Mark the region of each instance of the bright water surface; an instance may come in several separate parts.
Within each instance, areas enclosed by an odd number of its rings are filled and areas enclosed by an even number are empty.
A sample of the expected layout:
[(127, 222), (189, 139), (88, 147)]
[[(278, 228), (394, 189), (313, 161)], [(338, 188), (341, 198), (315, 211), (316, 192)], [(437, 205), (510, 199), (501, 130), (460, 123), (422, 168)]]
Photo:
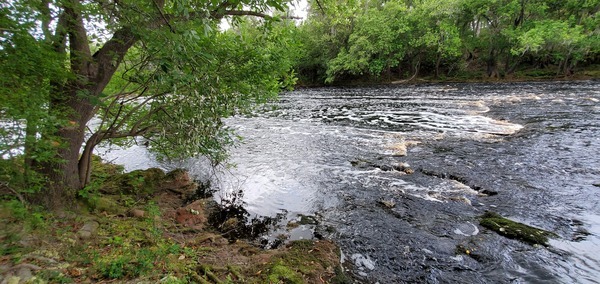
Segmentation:
[[(556, 83), (466, 84), (304, 89), (285, 94), (280, 101), (251, 117), (234, 117), (226, 122), (246, 139), (232, 151), (233, 168), (209, 169), (202, 160), (193, 160), (184, 165), (197, 177), (213, 179), (220, 190), (217, 199), (241, 189), (249, 212), (264, 216), (286, 215), (288, 220), (297, 220), (299, 215), (314, 215), (319, 222), (318, 226), (302, 226), (289, 233), (292, 239), (312, 237), (314, 232), (339, 243), (345, 263), (358, 282), (371, 283), (600, 283), (600, 81)], [(536, 247), (503, 237), (480, 226), (477, 218), (486, 210), (495, 211), (511, 219), (555, 232), (559, 235), (548, 248)], [(130, 150), (106, 154), (132, 169), (153, 166), (155, 162)], [(387, 169), (395, 164), (415, 170), (412, 174)], [(470, 249), (471, 255), (457, 253), (457, 246)], [(381, 201), (396, 203), (392, 209), (382, 205)]]

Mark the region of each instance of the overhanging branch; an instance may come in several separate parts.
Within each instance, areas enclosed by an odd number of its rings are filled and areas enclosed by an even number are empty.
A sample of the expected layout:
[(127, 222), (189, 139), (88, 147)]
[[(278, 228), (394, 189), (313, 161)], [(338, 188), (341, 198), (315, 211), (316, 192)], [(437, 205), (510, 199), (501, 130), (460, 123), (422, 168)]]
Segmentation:
[(215, 15), (215, 18), (218, 19), (222, 18), (224, 16), (252, 16), (266, 19), (270, 20), (279, 19), (303, 19), (299, 17), (289, 16), (276, 16), (276, 17), (266, 14), (262, 12), (253, 11), (245, 10), (225, 10), (222, 15)]

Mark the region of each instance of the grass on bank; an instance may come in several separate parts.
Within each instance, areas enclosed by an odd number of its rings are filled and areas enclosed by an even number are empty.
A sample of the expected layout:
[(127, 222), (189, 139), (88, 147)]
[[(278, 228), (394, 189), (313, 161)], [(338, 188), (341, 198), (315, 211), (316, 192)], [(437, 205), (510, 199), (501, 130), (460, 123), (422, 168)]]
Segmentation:
[(92, 184), (80, 193), (76, 209), (53, 213), (23, 202), (9, 194), (0, 195), (0, 282), (15, 283), (83, 283), (100, 282), (123, 283), (349, 283), (343, 274), (339, 262), (339, 250), (331, 241), (298, 241), (276, 250), (263, 250), (242, 239), (231, 243), (214, 228), (205, 223), (190, 227), (179, 223), (175, 220), (180, 212), (192, 212), (191, 218), (209, 216), (209, 205), (199, 208), (197, 204), (211, 204), (212, 198), (193, 203), (198, 210), (192, 210), (186, 196), (173, 185), (181, 182), (169, 179), (178, 175), (171, 173), (165, 174), (154, 169), (124, 174), (121, 167), (101, 163), (97, 158)]

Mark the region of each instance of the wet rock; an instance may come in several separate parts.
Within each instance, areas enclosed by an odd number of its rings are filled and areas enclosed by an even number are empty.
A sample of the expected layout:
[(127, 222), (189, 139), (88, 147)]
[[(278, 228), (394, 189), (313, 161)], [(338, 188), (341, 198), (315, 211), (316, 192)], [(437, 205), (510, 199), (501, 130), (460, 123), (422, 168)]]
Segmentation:
[(305, 215), (300, 214), (299, 217), (300, 220), (296, 223), (299, 225), (318, 225), (318, 221), (315, 216)]
[(100, 224), (96, 221), (87, 221), (83, 226), (77, 233), (78, 237), (81, 239), (88, 239), (92, 237), (96, 232)]
[(355, 161), (351, 161), (351, 165), (358, 168), (363, 169), (377, 168), (383, 171), (396, 171), (403, 172), (407, 174), (412, 174), (415, 172), (414, 171), (409, 165), (405, 163), (401, 163), (393, 165), (384, 164), (380, 162), (374, 162), (363, 160), (353, 160)]
[(388, 165), (377, 165), (379, 166), (375, 166), (377, 167), (383, 171), (392, 171), (394, 168), (392, 166)]
[(221, 224), (220, 228), (225, 231), (230, 231), (238, 229), (239, 224), (240, 222), (238, 218), (234, 217), (227, 219), (226, 221)]
[(395, 207), (396, 206), (396, 202), (392, 199), (390, 200), (382, 200), (378, 201), (378, 204), (385, 208), (386, 208), (390, 209)]
[(592, 235), (588, 230), (582, 227), (578, 227), (574, 232), (572, 237), (571, 240), (575, 242), (586, 240), (588, 236)]
[(354, 262), (354, 263), (359, 269), (360, 270), (364, 270), (365, 268), (369, 270), (374, 270), (375, 268), (375, 261), (371, 260), (369, 256), (366, 256), (366, 257), (361, 254), (356, 253), (351, 256), (351, 258)]
[(293, 229), (298, 227), (301, 225), (296, 221), (290, 221), (286, 224), (286, 228), (289, 229)]
[(480, 225), (496, 232), (506, 237), (523, 241), (533, 245), (541, 245), (548, 246), (548, 237), (556, 237), (556, 234), (507, 219), (496, 213), (487, 211), (482, 217), (481, 215)]
[(409, 175), (414, 173), (414, 170), (410, 168), (407, 168), (403, 169), (403, 173), (404, 171), (406, 174), (410, 174)]
[(413, 146), (420, 144), (420, 142), (416, 141), (402, 141), (398, 143), (397, 143), (391, 147), (391, 150), (393, 150), (393, 155), (398, 156), (406, 156), (408, 151), (408, 147)]
[(471, 243), (469, 244), (460, 244), (456, 246), (456, 251), (454, 251), (458, 254), (456, 258), (454, 258), (458, 260), (463, 258), (459, 254), (464, 254), (470, 257), (474, 260), (480, 262), (486, 262), (493, 261), (483, 253), (481, 251), (478, 245)]
[(318, 240), (322, 240), (325, 239), (324, 235), (319, 231), (315, 230), (313, 233), (313, 238)]
[(353, 167), (355, 167), (363, 169), (373, 167), (373, 165), (371, 162), (364, 160), (358, 159), (360, 160), (356, 160), (350, 161), (350, 162)]
[(472, 205), (472, 204), (471, 200), (466, 197), (462, 196), (454, 196), (449, 198), (451, 201), (460, 202), (468, 205)]
[(480, 186), (474, 184), (466, 178), (455, 174), (449, 173), (442, 173), (429, 170), (425, 169), (419, 169), (420, 172), (425, 175), (438, 178), (452, 181), (457, 182), (473, 190), (474, 191), (478, 192), (479, 196), (482, 197), (493, 196), (498, 194), (498, 192), (486, 189), (484, 189)]
[(498, 194), (498, 192), (490, 190), (484, 189), (482, 190), (480, 190), (479, 193), (484, 196), (494, 196)]
[(464, 236), (474, 236), (478, 234), (479, 230), (477, 226), (469, 222), (462, 224), (457, 224), (457, 226), (453, 231), (454, 234)]

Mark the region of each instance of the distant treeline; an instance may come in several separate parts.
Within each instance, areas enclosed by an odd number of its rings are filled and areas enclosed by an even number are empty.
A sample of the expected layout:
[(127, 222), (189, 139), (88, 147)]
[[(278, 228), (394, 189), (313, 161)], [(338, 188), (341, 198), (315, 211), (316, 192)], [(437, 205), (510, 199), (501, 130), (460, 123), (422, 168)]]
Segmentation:
[(296, 68), (301, 82), (307, 84), (338, 83), (351, 80), (392, 81), (427, 76), (440, 79), (449, 78), (467, 79), (517, 77), (526, 75), (543, 77), (570, 76), (583, 68), (589, 70), (600, 70), (600, 0), (394, 0), (390, 1), (374, 0), (309, 0), (309, 17), (300, 27), (300, 40), (305, 50)]

